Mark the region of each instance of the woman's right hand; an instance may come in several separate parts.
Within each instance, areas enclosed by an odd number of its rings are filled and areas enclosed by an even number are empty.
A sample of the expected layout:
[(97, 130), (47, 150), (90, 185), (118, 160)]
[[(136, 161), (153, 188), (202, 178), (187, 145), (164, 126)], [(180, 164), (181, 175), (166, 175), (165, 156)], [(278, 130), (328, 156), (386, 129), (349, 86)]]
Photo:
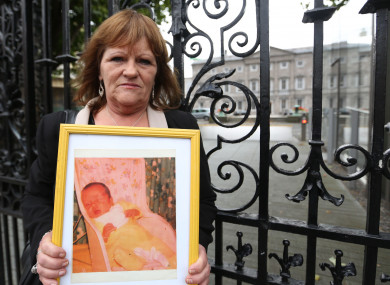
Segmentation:
[(66, 274), (66, 268), (69, 262), (65, 257), (66, 253), (64, 249), (55, 245), (51, 242), (52, 238), (52, 232), (49, 232), (42, 237), (37, 253), (37, 273), (39, 274), (39, 278), (43, 285), (51, 285), (58, 284), (57, 278), (62, 276)]

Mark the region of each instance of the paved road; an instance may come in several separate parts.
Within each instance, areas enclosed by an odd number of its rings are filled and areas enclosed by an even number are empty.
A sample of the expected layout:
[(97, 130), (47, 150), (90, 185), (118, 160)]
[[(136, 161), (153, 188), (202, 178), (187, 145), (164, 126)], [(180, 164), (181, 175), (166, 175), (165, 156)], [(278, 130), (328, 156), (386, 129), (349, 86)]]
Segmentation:
[[(364, 230), (365, 226), (365, 210), (350, 193), (342, 182), (334, 179), (322, 171), (322, 176), (324, 184), (329, 193), (336, 197), (345, 196), (345, 201), (339, 208), (328, 202), (320, 200), (319, 205), (319, 222), (321, 223)], [(277, 173), (271, 168), (270, 173), (269, 205), (270, 215), (306, 221), (307, 217), (307, 201), (296, 203), (288, 201), (284, 196), (288, 193), (292, 195), (297, 193), (303, 184), (305, 174), (294, 177), (288, 177)], [(237, 160), (246, 163), (258, 173), (259, 165), (259, 146), (257, 140), (250, 140), (237, 144), (224, 144), (222, 149), (211, 156), (209, 162), (213, 184), (220, 188), (228, 188), (237, 182), (237, 174), (232, 167), (225, 167), (223, 171), (232, 173), (232, 178), (226, 181), (219, 178), (216, 169), (221, 162), (227, 159)], [(341, 249), (344, 253), (342, 263), (354, 262), (359, 274), (355, 277), (348, 277), (343, 284), (348, 285), (357, 285), (361, 283), (364, 246), (352, 245), (334, 241), (318, 240), (317, 264), (324, 262), (330, 263), (333, 258), (335, 249)], [(231, 245), (237, 247), (236, 231), (244, 232), (243, 243), (251, 243), (255, 252), (246, 259), (246, 266), (257, 269), (257, 260), (256, 249), (257, 233), (255, 229), (248, 227), (225, 224), (224, 229), (224, 247)], [(217, 206), (224, 208), (235, 208), (247, 202), (253, 196), (255, 183), (250, 173), (246, 170), (244, 184), (237, 193), (218, 195)], [(268, 253), (274, 252), (281, 256), (283, 248), (282, 242), (286, 237), (291, 243), (289, 253), (301, 253), (305, 259), (306, 246), (306, 239), (302, 236), (277, 232), (269, 232), (269, 238)], [(291, 138), (291, 133), (300, 134), (298, 129), (290, 125), (291, 130), (284, 131), (288, 138), (298, 149), (300, 155), (296, 163), (287, 168), (296, 169), (303, 165), (307, 158), (310, 148), (306, 142), (301, 142), (295, 137)], [(215, 128), (205, 125), (200, 125), (206, 151), (216, 147), (216, 140), (212, 139)], [(377, 275), (379, 276), (382, 272), (390, 272), (390, 251), (380, 250)], [(318, 284), (328, 285), (332, 279), (329, 271), (323, 271), (318, 267)], [(299, 280), (305, 280), (304, 268), (291, 268), (292, 277)], [(279, 275), (279, 267), (276, 261), (273, 259), (269, 261), (268, 272)], [(291, 153), (290, 149), (282, 149), (276, 156), (274, 153), (274, 159), (280, 167), (288, 167), (278, 158), (281, 152)], [(234, 254), (230, 251), (224, 253), (225, 261), (231, 263), (235, 261)], [(258, 205), (256, 204), (246, 211), (252, 213), (258, 213)], [(225, 279), (223, 284), (237, 284), (229, 279)], [(233, 137), (241, 132), (236, 133), (231, 129), (228, 135)], [(211, 245), (209, 253), (212, 258), (214, 249)]]

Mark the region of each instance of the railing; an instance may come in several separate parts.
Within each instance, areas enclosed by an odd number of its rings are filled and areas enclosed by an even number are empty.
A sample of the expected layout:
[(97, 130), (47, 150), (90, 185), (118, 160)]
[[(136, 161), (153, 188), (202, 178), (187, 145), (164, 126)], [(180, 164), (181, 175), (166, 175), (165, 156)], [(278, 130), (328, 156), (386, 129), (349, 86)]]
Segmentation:
[[(229, 10), (229, 1), (172, 0), (172, 35), (171, 52), (174, 66), (178, 71), (178, 79), (184, 91), (184, 56), (195, 59), (202, 50), (201, 38), (210, 44), (210, 52), (201, 69), (194, 77), (183, 99), (183, 109), (190, 111), (199, 99), (209, 97), (211, 116), (216, 125), (231, 130), (242, 127), (251, 113), (254, 117), (247, 133), (240, 138), (232, 139), (222, 136), (209, 144), (207, 155), (211, 166), (214, 156), (225, 157), (213, 170), (221, 180), (227, 181), (224, 187), (213, 181), (214, 190), (221, 196), (232, 197), (244, 189), (243, 184), (249, 179), (253, 181), (249, 201), (230, 208), (221, 204), (215, 224), (215, 240), (210, 253), (214, 284), (228, 283), (230, 279), (239, 284), (315, 284), (318, 270), (328, 272), (327, 285), (332, 278), (334, 284), (341, 284), (346, 276), (361, 275), (361, 284), (369, 285), (388, 282), (390, 272), (377, 272), (378, 254), (390, 250), (390, 233), (379, 231), (382, 182), (390, 179), (390, 150), (384, 148), (385, 105), (387, 82), (389, 1), (369, 0), (361, 13), (376, 13), (375, 76), (371, 147), (335, 144), (335, 162), (352, 170), (345, 175), (333, 172), (323, 157), (324, 138), (323, 133), (322, 89), (323, 79), (323, 25), (335, 13), (335, 8), (323, 6), (323, 0), (314, 0), (314, 8), (305, 12), (302, 22), (313, 26), (314, 42), (313, 51), (312, 114), (309, 120), (311, 126), (308, 157), (301, 167), (294, 170), (287, 167), (298, 159), (300, 148), (289, 142), (270, 144), (270, 56), (269, 33), (269, 0), (242, 1), (242, 5), (235, 18), (220, 29), (220, 39), (213, 38), (194, 24), (197, 14), (219, 22)], [(1, 236), (0, 266), (3, 270), (0, 275), (0, 284), (17, 284), (21, 267), (19, 260), (26, 238), (21, 227), (20, 201), (28, 175), (28, 170), (34, 158), (34, 139), (37, 123), (40, 116), (53, 110), (52, 70), (53, 64), (63, 63), (64, 108), (71, 108), (71, 64), (77, 59), (71, 54), (70, 45), (69, 0), (62, 0), (63, 53), (54, 59), (51, 53), (51, 20), (49, 16), (51, 1), (6, 0), (0, 2), (0, 118), (1, 122), (0, 157), (0, 214)], [(346, 198), (340, 195), (332, 195), (324, 182), (324, 173), (334, 180), (355, 181), (365, 176), (368, 182), (366, 225), (364, 230), (325, 224), (320, 224), (320, 209), (325, 202), (331, 209), (342, 208)], [(210, 76), (208, 72), (225, 64), (225, 50), (239, 58), (244, 59), (254, 54), (260, 46), (259, 63), (260, 97), (243, 84), (231, 80), (234, 70)], [(270, 186), (276, 181), (270, 181), (270, 171), (293, 180), (305, 176), (299, 189), (285, 189), (286, 197), (280, 196), (297, 209), (306, 211), (306, 220), (290, 219), (270, 214)], [(260, 126), (262, 132), (257, 146), (259, 162), (254, 166), (237, 159), (226, 159), (227, 155), (219, 155), (230, 146), (246, 143)], [(354, 265), (361, 260), (345, 260), (346, 253), (338, 248), (329, 249), (328, 257), (333, 256), (334, 264), (318, 259), (317, 253), (323, 240), (364, 247), (364, 259), (359, 267)], [(235, 111), (237, 105), (234, 98), (223, 92), (224, 85), (230, 85), (241, 90), (246, 100), (247, 113), (232, 123), (222, 120), (215, 110), (228, 115)], [(236, 32), (225, 38), (225, 33), (239, 22), (249, 5), (254, 12), (256, 31), (253, 36), (244, 31)], [(91, 35), (91, 1), (84, 0), (84, 22), (85, 40)], [(224, 244), (225, 228), (230, 225), (247, 231), (236, 230), (237, 244)], [(130, 6), (129, 1), (108, 0), (108, 15)], [(280, 242), (280, 252), (270, 252), (271, 236), (276, 231), (286, 236)], [(302, 252), (291, 254), (291, 248), (296, 246), (290, 237), (301, 236)], [(304, 277), (295, 277), (292, 267), (303, 267)], [(150, 1), (140, 1), (132, 8), (149, 7)], [(280, 265), (280, 272), (270, 271), (270, 263)], [(288, 148), (293, 155), (278, 154), (282, 147)], [(275, 158), (276, 153), (285, 166), (279, 166)], [(255, 265), (244, 262), (254, 256)], [(258, 209), (256, 213), (248, 211), (252, 206)], [(351, 151), (347, 159), (342, 159), (347, 151)], [(233, 182), (232, 173), (238, 178)], [(307, 208), (302, 205), (307, 199)]]

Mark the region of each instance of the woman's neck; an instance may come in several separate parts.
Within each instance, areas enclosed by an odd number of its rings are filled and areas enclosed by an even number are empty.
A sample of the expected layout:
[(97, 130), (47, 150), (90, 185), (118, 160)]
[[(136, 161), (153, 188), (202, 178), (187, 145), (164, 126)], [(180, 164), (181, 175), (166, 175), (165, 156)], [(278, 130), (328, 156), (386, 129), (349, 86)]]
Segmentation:
[(96, 125), (107, 125), (118, 126), (141, 127), (149, 127), (147, 112), (147, 108), (140, 109), (128, 114), (123, 114), (116, 112), (107, 105), (95, 115), (94, 119)]

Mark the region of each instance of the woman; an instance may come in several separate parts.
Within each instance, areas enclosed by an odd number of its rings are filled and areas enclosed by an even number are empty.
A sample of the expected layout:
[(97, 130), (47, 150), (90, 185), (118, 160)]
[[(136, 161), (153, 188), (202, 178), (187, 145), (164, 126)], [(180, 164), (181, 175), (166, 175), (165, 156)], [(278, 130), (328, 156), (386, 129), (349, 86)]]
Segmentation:
[[(150, 19), (131, 10), (123, 10), (106, 20), (95, 32), (81, 58), (82, 70), (78, 79), (79, 87), (75, 100), (85, 106), (77, 115), (76, 124), (116, 125), (120, 126), (159, 127), (198, 129), (196, 121), (190, 114), (176, 110), (180, 101), (180, 89), (176, 80), (168, 65), (168, 57), (165, 43), (155, 23)], [(51, 243), (51, 232), (54, 198), (54, 189), (59, 131), (59, 124), (65, 122), (67, 113), (61, 111), (44, 116), (39, 125), (36, 139), (38, 152), (38, 157), (31, 167), (30, 176), (22, 204), (22, 208), (26, 230), (30, 233), (32, 261), (35, 265), (32, 270), (43, 284), (57, 284), (56, 278), (66, 274), (69, 262), (63, 249)], [(203, 147), (201, 146), (200, 212), (199, 259), (189, 267), (186, 283), (208, 284), (210, 269), (207, 259), (206, 250), (208, 245), (212, 240), (213, 222), (216, 211), (214, 203), (215, 195), (210, 187), (209, 169)]]

